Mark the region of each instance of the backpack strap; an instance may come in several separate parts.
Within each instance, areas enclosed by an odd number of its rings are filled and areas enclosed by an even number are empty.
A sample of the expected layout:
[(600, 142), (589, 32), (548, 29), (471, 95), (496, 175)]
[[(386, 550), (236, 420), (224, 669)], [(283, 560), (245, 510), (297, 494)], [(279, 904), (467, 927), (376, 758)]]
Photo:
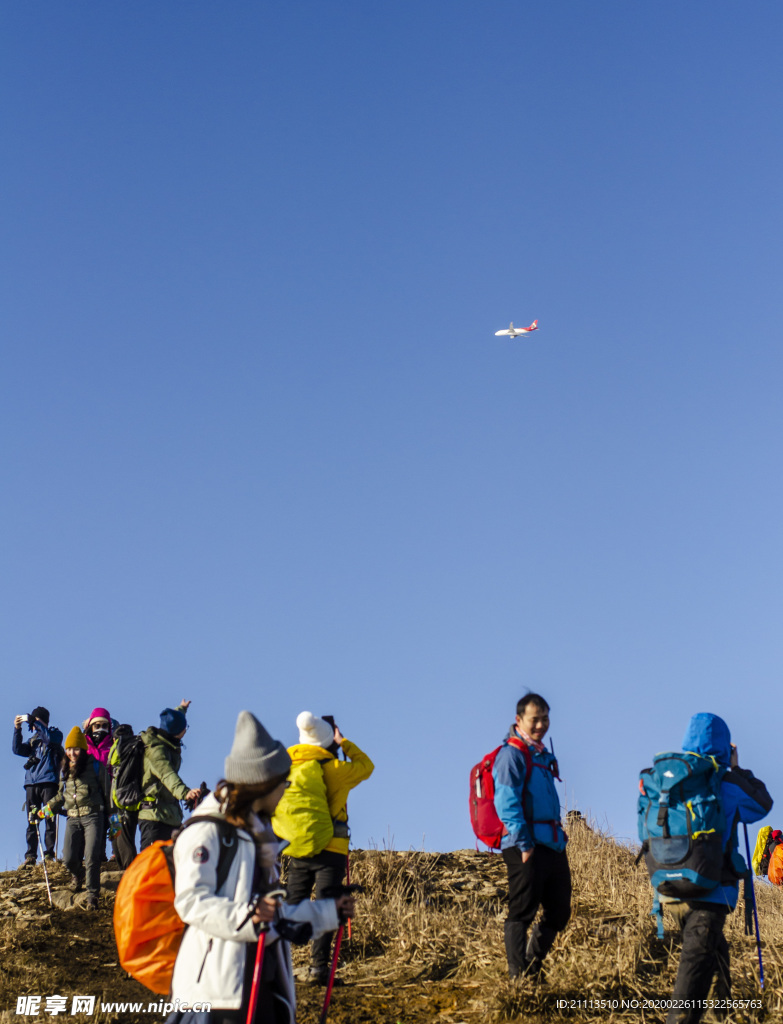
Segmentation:
[[(533, 767), (532, 757), (527, 743), (515, 736), (510, 736), (507, 741), (508, 745), (512, 746), (523, 754), (523, 758), (525, 762), (525, 779), (523, 785), (521, 800), (523, 815), (529, 827), (533, 824), (531, 815), (530, 815), (526, 806), (526, 798), (528, 794), (529, 781), (532, 773)], [(532, 835), (530, 839), (535, 839)]]
[(654, 896), (651, 915), (655, 917), (657, 922), (657, 939), (664, 940), (664, 930), (663, 911), (657, 890), (654, 890)]
[(232, 864), (238, 850), (239, 841), (236, 827), (229, 824), (224, 818), (214, 815), (194, 815), (183, 824), (176, 834), (175, 841), (184, 830), (192, 824), (206, 822), (216, 825), (220, 834), (221, 843), (216, 870), (216, 892), (225, 884)]

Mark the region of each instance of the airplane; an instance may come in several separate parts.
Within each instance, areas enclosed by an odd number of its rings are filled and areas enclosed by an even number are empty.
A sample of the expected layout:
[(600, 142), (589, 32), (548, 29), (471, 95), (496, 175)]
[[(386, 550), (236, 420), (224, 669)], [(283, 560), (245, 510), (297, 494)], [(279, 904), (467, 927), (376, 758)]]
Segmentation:
[(515, 328), (512, 321), (509, 325), (509, 329), (499, 331), (495, 332), (495, 336), (507, 336), (514, 338), (521, 335), (525, 335), (537, 330), (538, 330), (538, 320), (534, 320), (527, 328)]

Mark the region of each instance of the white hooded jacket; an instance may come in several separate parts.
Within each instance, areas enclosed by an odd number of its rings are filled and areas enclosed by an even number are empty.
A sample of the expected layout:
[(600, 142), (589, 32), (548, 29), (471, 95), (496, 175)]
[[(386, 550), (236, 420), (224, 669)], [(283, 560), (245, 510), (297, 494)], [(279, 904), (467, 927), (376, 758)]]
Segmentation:
[[(209, 1002), (214, 1009), (237, 1009), (241, 1008), (247, 944), (259, 941), (250, 919), (239, 929), (250, 908), (256, 851), (256, 846), (249, 832), (237, 829), (238, 848), (223, 886), (216, 892), (216, 872), (222, 835), (215, 823), (192, 824), (177, 839), (174, 847), (175, 879), (175, 910), (187, 925), (175, 964), (172, 981), (172, 999), (180, 1001), (180, 1005)], [(312, 923), (314, 939), (339, 927), (339, 917), (333, 900), (307, 901), (295, 905), (283, 904), (282, 916), (291, 921)], [(279, 937), (273, 924), (267, 934), (264, 956), (278, 957), (281, 987), (285, 990), (291, 1024), (295, 1021), (295, 991), (289, 945)], [(281, 844), (275, 841), (264, 844), (261, 852), (271, 887), (279, 877), (277, 860)], [(199, 807), (194, 816), (221, 816), (217, 798), (211, 793)], [(270, 827), (257, 817), (254, 824), (259, 834)]]

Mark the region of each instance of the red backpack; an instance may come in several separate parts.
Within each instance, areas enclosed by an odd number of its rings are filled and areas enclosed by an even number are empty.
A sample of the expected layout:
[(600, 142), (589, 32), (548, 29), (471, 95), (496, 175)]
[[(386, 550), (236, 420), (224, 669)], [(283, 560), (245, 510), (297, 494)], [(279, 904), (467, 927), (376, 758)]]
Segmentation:
[[(477, 838), (492, 849), (500, 849), (502, 837), (507, 834), (507, 830), (497, 815), (494, 804), (494, 788), (493, 771), (496, 757), (503, 744), (483, 757), (481, 761), (471, 769), (469, 805), (471, 825)], [(513, 735), (507, 742), (521, 751), (525, 761), (526, 774), (522, 794), (523, 813), (526, 819), (525, 798), (532, 769), (532, 758), (527, 744)]]

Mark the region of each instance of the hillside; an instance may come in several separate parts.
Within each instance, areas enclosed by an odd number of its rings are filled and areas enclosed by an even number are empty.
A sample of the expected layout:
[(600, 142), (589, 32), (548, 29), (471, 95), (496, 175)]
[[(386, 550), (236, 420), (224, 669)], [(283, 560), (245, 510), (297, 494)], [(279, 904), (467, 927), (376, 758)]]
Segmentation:
[[(663, 943), (655, 938), (647, 876), (628, 850), (582, 825), (571, 834), (570, 854), (574, 879), (574, 911), (571, 923), (553, 950), (544, 981), (512, 983), (505, 978), (502, 939), (504, 868), (499, 858), (472, 851), (438, 854), (386, 851), (356, 851), (352, 856), (352, 878), (367, 887), (341, 969), (346, 985), (336, 990), (328, 1019), (336, 1024), (473, 1024), (514, 1020), (540, 1024), (552, 1021), (660, 1021), (661, 1011), (583, 1005), (585, 1000), (627, 1001), (666, 998), (672, 990), (677, 951), (669, 933)], [(100, 1002), (140, 1001), (146, 1007), (154, 998), (119, 968), (111, 927), (112, 894), (119, 876), (110, 872), (102, 876), (107, 889), (97, 914), (85, 912), (66, 889), (67, 873), (58, 865), (50, 874), (56, 907), (49, 909), (41, 867), (0, 874), (0, 1021), (18, 1020), (17, 997), (25, 995), (68, 996), (67, 1020), (129, 1024), (160, 1022), (162, 1012), (100, 1011)], [(734, 1010), (730, 1021), (783, 1021), (783, 891), (757, 885), (767, 981), (765, 994), (760, 998), (754, 939), (744, 936), (741, 912), (731, 916), (727, 931), (732, 947), (735, 999), (762, 999), (762, 1009)], [(299, 1024), (317, 1024), (323, 992), (299, 985)], [(71, 1015), (71, 996), (97, 996), (95, 1013)], [(557, 1007), (557, 1000), (582, 1001), (582, 1007)]]

